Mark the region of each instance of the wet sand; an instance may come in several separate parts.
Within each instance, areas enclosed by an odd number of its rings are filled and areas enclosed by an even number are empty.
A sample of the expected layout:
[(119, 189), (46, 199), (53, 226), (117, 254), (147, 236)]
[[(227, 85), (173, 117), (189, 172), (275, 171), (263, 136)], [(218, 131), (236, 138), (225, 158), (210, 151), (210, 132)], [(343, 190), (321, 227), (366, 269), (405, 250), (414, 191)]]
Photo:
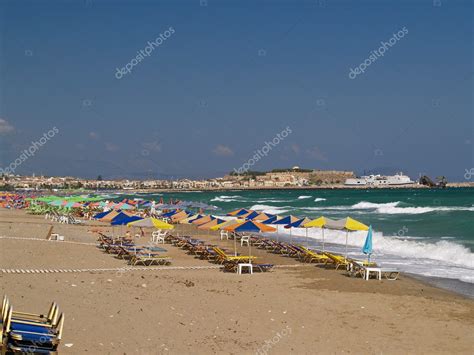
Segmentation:
[[(196, 258), (169, 244), (164, 245), (173, 260), (172, 267), (149, 270), (129, 270), (125, 262), (95, 248), (96, 235), (90, 229), (100, 229), (112, 235), (112, 227), (88, 221), (86, 226), (61, 225), (24, 212), (0, 209), (0, 237), (0, 269), (114, 269), (109, 271), (92, 271), (36, 274), (0, 272), (1, 292), (7, 294), (16, 309), (31, 312), (45, 312), (54, 299), (66, 315), (64, 336), (60, 349), (60, 353), (125, 354), (230, 354), (285, 354), (290, 352), (301, 354), (330, 353), (377, 354), (422, 353), (473, 353), (474, 301), (402, 275), (398, 281), (363, 280), (349, 277), (344, 272), (302, 264), (295, 260), (252, 248), (252, 255), (258, 255), (258, 262), (278, 265), (272, 272), (252, 275), (237, 275), (214, 269), (188, 269), (194, 266), (207, 267), (216, 265)], [(217, 234), (200, 231), (198, 238), (233, 249), (233, 241), (220, 241)], [(52, 224), (55, 232), (65, 236), (67, 242), (49, 242), (41, 240), (12, 238), (44, 238)], [(196, 228), (180, 225), (173, 233), (196, 234)], [(149, 237), (138, 240), (136, 244), (147, 244)], [(249, 248), (238, 248), (244, 255)]]

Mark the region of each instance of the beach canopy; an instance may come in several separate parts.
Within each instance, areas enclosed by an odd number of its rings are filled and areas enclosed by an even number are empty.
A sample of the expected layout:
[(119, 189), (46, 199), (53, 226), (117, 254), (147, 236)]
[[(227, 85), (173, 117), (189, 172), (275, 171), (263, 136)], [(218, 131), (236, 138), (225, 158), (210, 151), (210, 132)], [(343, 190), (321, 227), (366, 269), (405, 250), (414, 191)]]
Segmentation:
[(138, 216), (128, 216), (127, 214), (123, 213), (122, 213), (118, 215), (112, 220), (111, 225), (127, 225), (127, 224), (135, 221), (142, 220), (142, 218)]
[(249, 213), (253, 211), (245, 209), (244, 208), (240, 208), (240, 209), (235, 210), (228, 213), (226, 214), (229, 216), (241, 216)]
[(325, 227), (329, 229), (343, 230), (352, 231), (366, 231), (370, 228), (368, 226), (360, 222), (349, 217), (347, 217), (342, 219), (334, 221), (329, 221), (326, 225)]
[(225, 220), (217, 218), (214, 219), (206, 223), (204, 223), (198, 226), (198, 229), (209, 230), (211, 229), (211, 227), (221, 224), (225, 222)]
[(182, 211), (178, 209), (176, 209), (162, 214), (161, 213), (161, 217), (169, 218), (178, 213)]
[(274, 216), (276, 216), (275, 215), (263, 212), (261, 212), (256, 216), (252, 218), (252, 220), (257, 221), (264, 221)]
[[(271, 223), (271, 224), (282, 225), (287, 225), (295, 222), (299, 220), (300, 218), (290, 215), (289, 216), (283, 217), (272, 222)], [(266, 224), (268, 224), (267, 222)]]
[(333, 224), (337, 222), (336, 221), (332, 219), (325, 217), (321, 216), (321, 217), (315, 219), (309, 222), (304, 224), (303, 227), (306, 228), (306, 235), (307, 245), (308, 243), (308, 233), (307, 228), (321, 228), (322, 238), (322, 250), (324, 253), (325, 249), (325, 239), (324, 228), (326, 228), (329, 224)]
[(177, 222), (188, 217), (189, 215), (189, 213), (183, 210), (177, 213), (172, 215), (171, 218), (172, 222)]
[(368, 226), (360, 222), (349, 217), (347, 217), (342, 219), (327, 223), (326, 227), (330, 229), (343, 230), (347, 231), (346, 232), (345, 258), (347, 259), (348, 251), (348, 239), (349, 231), (366, 231), (370, 228)]
[(311, 220), (309, 218), (305, 217), (300, 219), (299, 219), (292, 223), (286, 225), (285, 228), (297, 228), (302, 227), (307, 223), (311, 222)]
[(325, 217), (322, 216), (322, 217), (317, 218), (303, 225), (303, 227), (308, 228), (324, 228), (329, 224), (327, 223), (331, 223), (331, 224), (336, 222), (335, 220)]
[(99, 219), (100, 221), (107, 222), (111, 222), (113, 219), (114, 218), (122, 212), (120, 211), (112, 210), (114, 211), (111, 211), (107, 214)]
[(190, 224), (191, 222), (192, 221), (198, 218), (202, 217), (202, 215), (196, 214), (195, 214), (181, 220), (180, 219), (178, 223), (183, 224)]
[(252, 211), (248, 213), (240, 216), (238, 217), (248, 219), (250, 220), (254, 218), (259, 215), (259, 213), (255, 211)]
[(267, 219), (262, 221), (261, 223), (268, 224), (272, 224), (280, 218), (279, 216), (275, 215), (272, 216)]
[(138, 227), (153, 227), (157, 229), (172, 229), (175, 227), (174, 226), (163, 221), (153, 217), (149, 217), (144, 219), (133, 222), (127, 224), (127, 226)]
[(245, 220), (241, 219), (231, 219), (233, 220), (228, 220), (214, 226), (210, 228), (210, 229), (214, 231), (222, 229), (226, 228), (225, 227), (245, 222)]
[(92, 217), (95, 219), (99, 219), (104, 217), (112, 211), (106, 211), (104, 212), (98, 213)]
[(274, 227), (269, 226), (259, 222), (253, 221), (249, 220), (251, 221), (246, 221), (236, 224), (230, 225), (224, 228), (224, 230), (234, 232), (275, 232), (277, 229)]
[(208, 216), (202, 216), (204, 217), (195, 220), (191, 222), (192, 224), (197, 225), (201, 225), (210, 221), (217, 218), (211, 215), (206, 215)]

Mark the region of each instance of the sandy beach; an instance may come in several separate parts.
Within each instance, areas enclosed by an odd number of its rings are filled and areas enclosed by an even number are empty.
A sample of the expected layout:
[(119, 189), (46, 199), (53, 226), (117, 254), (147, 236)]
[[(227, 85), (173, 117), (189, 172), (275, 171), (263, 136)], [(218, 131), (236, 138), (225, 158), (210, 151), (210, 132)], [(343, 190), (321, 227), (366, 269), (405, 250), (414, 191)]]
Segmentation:
[[(0, 269), (19, 270), (14, 273), (0, 272), (2, 294), (7, 294), (15, 308), (30, 312), (45, 312), (54, 299), (66, 315), (64, 334), (60, 347), (60, 353), (125, 354), (220, 354), (351, 353), (355, 354), (444, 353), (470, 354), (473, 350), (474, 305), (473, 301), (402, 275), (397, 281), (364, 281), (359, 278), (350, 278), (343, 272), (304, 264), (292, 259), (253, 249), (252, 254), (259, 257), (258, 261), (277, 265), (272, 272), (249, 275), (239, 275), (223, 272), (210, 262), (198, 259), (169, 244), (164, 245), (173, 261), (170, 266), (129, 269), (125, 261), (104, 253), (95, 246), (96, 236), (91, 230), (99, 229), (111, 234), (112, 227), (93, 221), (84, 226), (64, 225), (45, 220), (43, 216), (28, 215), (23, 211), (0, 209)], [(233, 241), (220, 241), (215, 233), (200, 231), (199, 237), (233, 249)], [(65, 242), (43, 240), (52, 224), (55, 232), (65, 236)], [(172, 233), (186, 234), (197, 233), (191, 226), (179, 226)], [(35, 274), (20, 271), (36, 269), (67, 271)], [(137, 244), (146, 244), (150, 237), (138, 239)], [(241, 253), (249, 251), (245, 246)], [(91, 271), (86, 269), (109, 269)]]

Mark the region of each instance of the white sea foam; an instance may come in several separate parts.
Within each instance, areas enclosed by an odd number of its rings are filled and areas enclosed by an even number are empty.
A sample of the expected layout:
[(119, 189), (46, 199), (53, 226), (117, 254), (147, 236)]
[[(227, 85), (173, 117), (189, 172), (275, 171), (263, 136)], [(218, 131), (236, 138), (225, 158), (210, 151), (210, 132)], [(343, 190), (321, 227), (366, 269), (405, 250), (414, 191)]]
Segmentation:
[[(431, 242), (423, 241), (418, 237), (407, 236), (401, 237), (384, 236), (381, 232), (373, 232), (374, 259), (384, 266), (397, 266), (403, 271), (422, 275), (457, 279), (467, 282), (474, 283), (474, 255), (469, 248), (449, 240), (440, 240)], [(341, 231), (324, 230), (325, 243), (332, 243), (325, 249), (343, 252), (346, 241), (346, 233)], [(351, 232), (348, 236), (348, 242), (350, 254), (357, 257), (362, 257), (361, 249), (365, 241), (366, 232)], [(323, 241), (321, 228), (308, 229), (308, 237), (319, 242)], [(292, 228), (292, 236), (305, 236), (306, 231), (301, 228)], [(278, 228), (279, 234), (289, 234), (289, 229)]]
[(258, 204), (251, 206), (250, 209), (258, 211), (261, 211), (272, 214), (282, 214), (288, 212), (291, 207), (292, 206), (280, 206), (282, 207), (268, 205)]
[(299, 200), (304, 199), (308, 199), (313, 197), (311, 196), (305, 195), (301, 195), (300, 197), (299, 195), (297, 199)]
[(400, 201), (385, 203), (374, 203), (363, 201), (360, 202), (349, 207), (352, 209), (375, 209), (385, 207), (394, 207), (398, 206), (401, 202)]
[(401, 202), (400, 201), (385, 203), (375, 203), (363, 201), (350, 206), (336, 206), (314, 207), (304, 207), (301, 209), (319, 211), (324, 210), (329, 211), (333, 210), (337, 211), (342, 210), (348, 210), (352, 211), (363, 210), (368, 210), (366, 211), (381, 214), (421, 214), (433, 212), (467, 211), (474, 211), (474, 207), (450, 206), (417, 207), (400, 207)]
[(313, 201), (315, 202), (326, 201), (326, 198), (317, 198)]
[(268, 198), (264, 198), (266, 199), (261, 199), (253, 201), (254, 202), (261, 203), (272, 202), (276, 203), (281, 202), (290, 202), (287, 200), (276, 199)]
[(388, 206), (384, 207), (380, 207), (376, 209), (376, 212), (382, 214), (421, 214), (433, 212), (454, 211), (474, 211), (474, 207), (450, 207), (446, 206), (434, 207), (395, 207)]
[(242, 196), (236, 195), (232, 195), (230, 196), (226, 195), (223, 195), (215, 197), (209, 201), (216, 202), (234, 202), (243, 201), (243, 200)]

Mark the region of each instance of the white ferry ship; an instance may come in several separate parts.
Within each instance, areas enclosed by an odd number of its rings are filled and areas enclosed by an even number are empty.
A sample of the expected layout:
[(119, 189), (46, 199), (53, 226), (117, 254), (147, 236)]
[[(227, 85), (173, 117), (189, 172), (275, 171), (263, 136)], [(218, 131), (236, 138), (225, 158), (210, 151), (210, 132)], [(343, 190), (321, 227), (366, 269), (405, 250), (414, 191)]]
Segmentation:
[(407, 176), (400, 172), (400, 173), (392, 176), (372, 175), (366, 176), (362, 176), (359, 178), (350, 178), (345, 180), (345, 185), (350, 186), (391, 186), (410, 185), (416, 183)]

